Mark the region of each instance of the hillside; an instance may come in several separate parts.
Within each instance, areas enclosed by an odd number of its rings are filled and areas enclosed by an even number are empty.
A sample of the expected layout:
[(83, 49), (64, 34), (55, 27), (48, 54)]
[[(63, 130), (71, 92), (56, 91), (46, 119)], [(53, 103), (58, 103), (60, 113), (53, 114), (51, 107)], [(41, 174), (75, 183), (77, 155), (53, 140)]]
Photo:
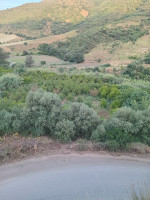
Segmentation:
[[(79, 62), (84, 60), (92, 62), (101, 59), (104, 64), (109, 62), (110, 64), (125, 65), (130, 62), (129, 57), (130, 55), (139, 57), (149, 52), (149, 18), (150, 0), (81, 0), (44, 0), (39, 3), (34, 3), (26, 4), (16, 8), (6, 10), (0, 12), (0, 32), (6, 35), (6, 39), (0, 40), (0, 46), (5, 48), (6, 50), (21, 54), (24, 50), (31, 51), (35, 51), (35, 48), (38, 48), (39, 44), (45, 43), (50, 44), (49, 49), (51, 49), (49, 52), (42, 48), (40, 50), (42, 54), (51, 55), (67, 61), (74, 61), (77, 56), (80, 57)], [(16, 35), (16, 39), (13, 41), (10, 39), (12, 34)], [(29, 45), (23, 45), (26, 40)], [(57, 37), (53, 41), (53, 36), (57, 35)], [(58, 40), (63, 37), (65, 40)]]
[(17, 22), (33, 19), (40, 19), (49, 18), (53, 20), (56, 20), (66, 22), (75, 22), (80, 21), (87, 17), (88, 16), (92, 16), (98, 13), (130, 13), (132, 12), (141, 6), (143, 2), (143, 0), (91, 0), (93, 1), (87, 0), (43, 0), (42, 2), (38, 3), (26, 4), (22, 6), (4, 11), (0, 11), (0, 24), (12, 23)]
[[(101, 26), (100, 22), (105, 23), (112, 23), (112, 19), (115, 21), (119, 17), (123, 17), (123, 21), (125, 16), (129, 16), (134, 15), (135, 12), (143, 11), (142, 16), (140, 12), (140, 19), (145, 17), (144, 15), (149, 12), (150, 4), (150, 0), (92, 0), (94, 1), (88, 0), (44, 0), (39, 3), (32, 3), (23, 5), (12, 9), (8, 9), (0, 12), (0, 32), (7, 33), (14, 33), (24, 37), (27, 39), (32, 39), (46, 36), (52, 34), (58, 34), (67, 32), (69, 29), (74, 28), (73, 26), (81, 22), (83, 22), (82, 26), (89, 24), (89, 26)], [(133, 21), (139, 21), (139, 17), (134, 18)], [(106, 22), (106, 17), (110, 16), (109, 17)]]

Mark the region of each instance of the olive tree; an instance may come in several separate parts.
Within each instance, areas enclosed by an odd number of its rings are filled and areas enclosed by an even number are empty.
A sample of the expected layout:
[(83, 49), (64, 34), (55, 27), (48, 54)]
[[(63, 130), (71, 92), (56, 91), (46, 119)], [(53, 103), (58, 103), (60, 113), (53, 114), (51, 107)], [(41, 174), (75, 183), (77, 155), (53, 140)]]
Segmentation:
[(83, 137), (90, 138), (91, 135), (93, 130), (95, 130), (99, 123), (99, 118), (96, 112), (91, 108), (90, 108), (86, 105), (82, 103), (72, 103), (70, 108), (67, 110), (66, 111), (66, 115), (67, 119), (73, 122), (74, 122), (75, 126), (75, 134), (76, 138), (79, 137)]
[(50, 93), (45, 91), (41, 89), (40, 89), (36, 91), (30, 91), (28, 95), (27, 96), (26, 102), (26, 106), (23, 110), (22, 115), (22, 131), (25, 133), (31, 134), (31, 132), (33, 136), (49, 135), (53, 135), (55, 131), (56, 124), (60, 121), (62, 107), (60, 98), (55, 94)]

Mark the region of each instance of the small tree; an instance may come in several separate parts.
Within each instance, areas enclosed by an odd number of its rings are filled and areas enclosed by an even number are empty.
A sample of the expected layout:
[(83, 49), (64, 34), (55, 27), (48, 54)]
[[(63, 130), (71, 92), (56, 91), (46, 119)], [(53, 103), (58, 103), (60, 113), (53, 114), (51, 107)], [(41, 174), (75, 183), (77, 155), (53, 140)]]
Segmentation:
[(34, 62), (34, 61), (31, 55), (30, 55), (26, 57), (25, 63), (26, 67), (30, 68), (31, 67), (33, 66)]
[(0, 64), (6, 64), (7, 62), (7, 58), (9, 58), (9, 53), (5, 52), (4, 52), (2, 48), (0, 48)]

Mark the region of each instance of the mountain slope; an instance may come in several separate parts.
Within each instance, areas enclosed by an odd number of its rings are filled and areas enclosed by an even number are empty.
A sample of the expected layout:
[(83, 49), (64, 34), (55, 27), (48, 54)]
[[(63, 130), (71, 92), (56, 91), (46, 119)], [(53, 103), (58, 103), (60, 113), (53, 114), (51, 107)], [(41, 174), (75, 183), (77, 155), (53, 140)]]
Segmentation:
[(130, 13), (134, 11), (142, 5), (146, 0), (43, 0), (42, 2), (38, 3), (32, 3), (23, 5), (16, 8), (10, 9), (4, 11), (0, 11), (0, 24), (4, 24), (24, 21), (32, 19), (41, 20), (39, 19), (49, 18), (53, 20), (61, 21), (66, 22), (78, 22), (86, 18), (86, 17), (96, 15), (101, 13), (102, 14), (110, 13), (121, 14)]
[[(42, 53), (60, 58), (64, 60), (77, 62), (76, 59), (80, 58), (79, 62), (84, 60), (91, 60), (93, 61), (102, 60), (102, 63), (115, 63), (111, 60), (119, 61), (119, 65), (130, 62), (129, 57), (138, 57), (149, 52), (149, 41), (150, 19), (149, 15), (150, 5), (150, 0), (43, 0), (42, 2), (34, 4), (28, 4), (12, 9), (0, 12), (0, 32), (10, 34), (8, 35), (15, 34), (23, 41), (16, 44), (9, 43), (5, 44), (0, 40), (1, 44), (0, 46), (9, 47), (9, 51), (13, 51), (20, 54), (25, 50), (33, 52), (37, 51), (37, 47), (42, 43), (52, 44), (48, 46), (44, 46), (40, 49)], [(70, 37), (60, 42), (59, 39), (54, 41), (47, 39), (54, 35), (59, 35), (55, 38), (59, 38), (64, 33)], [(29, 45), (24, 45), (24, 40), (31, 40), (26, 42)]]

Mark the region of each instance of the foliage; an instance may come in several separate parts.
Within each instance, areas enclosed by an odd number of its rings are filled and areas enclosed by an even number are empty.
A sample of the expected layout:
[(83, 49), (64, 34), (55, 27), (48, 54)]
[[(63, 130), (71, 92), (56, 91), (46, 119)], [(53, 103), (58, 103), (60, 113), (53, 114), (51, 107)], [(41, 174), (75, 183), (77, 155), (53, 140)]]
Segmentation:
[(129, 107), (130, 107), (135, 110), (143, 110), (147, 108), (150, 104), (150, 94), (147, 93), (149, 92), (143, 91), (136, 91), (132, 93), (128, 99), (127, 98), (123, 105)]
[(0, 48), (0, 65), (2, 65), (7, 64), (7, 60), (9, 57), (9, 53), (4, 52), (2, 48)]
[(8, 133), (7, 134), (15, 132), (19, 130), (20, 128), (21, 122), (19, 117), (20, 115), (20, 110), (16, 108), (14, 108), (11, 113), (5, 110), (4, 109), (0, 110), (0, 135), (4, 134)]
[(11, 129), (11, 125), (12, 115), (8, 112), (4, 110), (0, 110), (0, 135), (1, 135), (5, 133), (9, 133), (10, 129)]
[(46, 65), (46, 61), (41, 61), (41, 65)]
[[(139, 142), (150, 145), (150, 137), (149, 133), (150, 127), (150, 108), (148, 108), (149, 104), (149, 83), (145, 81), (143, 82), (140, 80), (136, 81), (122, 76), (118, 77), (113, 75), (98, 73), (77, 73), (79, 72), (68, 73), (66, 68), (66, 73), (58, 74), (52, 72), (48, 69), (28, 69), (20, 71), (20, 67), (15, 66), (14, 70), (16, 74), (5, 74), (6, 70), (2, 70), (4, 74), (0, 77), (1, 83), (0, 102), (0, 112), (2, 112), (2, 116), (8, 116), (9, 123), (5, 124), (5, 121), (1, 120), (1, 134), (6, 133), (12, 133), (17, 132), (25, 134), (31, 134), (35, 136), (47, 135), (58, 139), (63, 142), (67, 142), (81, 138), (84, 139), (91, 139), (102, 144), (103, 147), (113, 151), (126, 149), (129, 143), (134, 142)], [(101, 119), (97, 114), (98, 112), (101, 117), (101, 111), (107, 114), (108, 119)], [(58, 95), (52, 93), (53, 92), (59, 94), (62, 99), (61, 101)], [(99, 103), (100, 101), (100, 106), (106, 109), (100, 110)], [(117, 109), (125, 105), (126, 107), (119, 109)], [(22, 85), (22, 80), (24, 80)]]
[(75, 132), (74, 128), (75, 130), (75, 126), (73, 122), (65, 119), (63, 119), (56, 124), (56, 128), (54, 136), (62, 142), (69, 142), (73, 139), (74, 139)]
[(141, 65), (138, 63), (134, 62), (134, 63), (129, 64), (125, 69), (123, 73), (123, 74), (136, 79), (150, 80), (150, 70), (149, 68), (145, 68)]
[(9, 67), (4, 67), (0, 66), (0, 76), (2, 76), (4, 74), (13, 72), (13, 69), (7, 68)]
[(21, 86), (22, 81), (20, 77), (19, 76), (12, 73), (8, 73), (3, 75), (0, 77), (0, 90), (4, 92), (5, 91), (9, 91), (14, 88), (19, 88), (17, 87)]
[(70, 109), (66, 110), (65, 114), (66, 114), (67, 119), (68, 119), (74, 123), (75, 127), (75, 135), (77, 139), (77, 137), (90, 138), (92, 131), (96, 128), (99, 123), (99, 118), (94, 110), (90, 108), (86, 105), (82, 103), (72, 103)]
[[(126, 28), (120, 27), (110, 28), (100, 27), (101, 28), (96, 27), (87, 29), (88, 28), (83, 26), (83, 31), (80, 24), (79, 26), (79, 33), (76, 37), (69, 38), (64, 42), (57, 42), (50, 44), (42, 44), (39, 46), (39, 50), (41, 54), (55, 56), (63, 60), (71, 62), (75, 62), (79, 63), (84, 61), (84, 55), (88, 53), (99, 44), (102, 43), (107, 43), (107, 41), (118, 41), (127, 42), (131, 41), (134, 42), (139, 38), (148, 33), (146, 29), (141, 29), (141, 26), (134, 26), (132, 25)], [(107, 64), (103, 67), (109, 67), (110, 65), (111, 64)]]
[(30, 91), (27, 97), (26, 102), (26, 107), (24, 107), (22, 114), (22, 122), (23, 120), (22, 127), (22, 131), (29, 134), (32, 133), (33, 136), (37, 136), (46, 135), (44, 134), (50, 135), (54, 134), (55, 127), (57, 123), (60, 119), (61, 109), (61, 101), (57, 95), (55, 94), (49, 93), (45, 91), (40, 89), (41, 90), (34, 91)]
[(147, 54), (144, 59), (145, 64), (150, 64), (150, 54)]
[[(111, 144), (115, 145), (115, 148), (113, 145), (112, 148), (122, 149), (126, 149), (128, 143), (130, 143), (134, 141), (141, 141), (145, 143), (149, 144), (149, 140), (150, 136), (149, 133), (150, 127), (148, 124), (150, 120), (150, 108), (144, 111), (135, 111), (130, 108), (125, 107), (120, 109), (115, 113), (114, 113), (111, 119), (105, 120), (101, 123), (93, 133), (91, 137), (91, 139), (97, 142), (104, 142), (102, 143), (108, 142), (108, 144)], [(110, 146), (111, 149), (111, 145)]]
[(34, 62), (34, 61), (31, 55), (30, 55), (26, 57), (25, 63), (26, 67), (30, 68), (31, 67), (33, 66)]

